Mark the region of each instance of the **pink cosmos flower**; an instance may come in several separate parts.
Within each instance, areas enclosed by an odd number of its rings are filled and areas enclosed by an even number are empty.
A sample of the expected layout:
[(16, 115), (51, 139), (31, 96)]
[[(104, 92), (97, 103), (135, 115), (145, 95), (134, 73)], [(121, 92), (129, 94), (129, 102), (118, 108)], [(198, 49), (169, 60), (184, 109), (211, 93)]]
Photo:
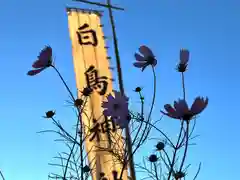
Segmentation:
[(40, 73), (42, 71), (48, 67), (50, 67), (52, 64), (52, 48), (50, 46), (46, 46), (39, 54), (38, 59), (34, 62), (32, 66), (35, 69), (28, 71), (27, 75), (33, 76)]
[(147, 66), (152, 65), (153, 67), (157, 65), (157, 60), (156, 60), (154, 55), (152, 51), (149, 47), (142, 45), (144, 46), (140, 46), (139, 51), (142, 55), (141, 55), (137, 53), (135, 53), (135, 58), (137, 62), (134, 62), (133, 65), (138, 68), (142, 68), (142, 71), (144, 71), (144, 70)]
[(190, 54), (189, 50), (185, 49), (181, 49), (180, 52), (180, 61), (177, 67), (177, 70), (180, 72), (185, 72), (187, 69), (189, 58), (189, 54)]
[(104, 108), (103, 114), (106, 116), (111, 116), (116, 123), (117, 124), (123, 129), (124, 128), (128, 125), (129, 119), (128, 101), (128, 99), (125, 95), (121, 95), (121, 93), (117, 91), (114, 91), (114, 96), (111, 94), (110, 93), (107, 97), (107, 101), (105, 101), (102, 103), (102, 107)]
[(173, 108), (170, 104), (166, 104), (164, 107), (166, 111), (167, 112), (161, 111), (163, 114), (175, 119), (180, 119), (188, 121), (192, 119), (195, 115), (199, 114), (207, 107), (208, 103), (208, 98), (204, 99), (203, 97), (197, 97), (193, 103), (190, 109), (189, 108), (186, 101), (181, 99), (178, 99), (180, 100), (174, 102), (174, 106)]

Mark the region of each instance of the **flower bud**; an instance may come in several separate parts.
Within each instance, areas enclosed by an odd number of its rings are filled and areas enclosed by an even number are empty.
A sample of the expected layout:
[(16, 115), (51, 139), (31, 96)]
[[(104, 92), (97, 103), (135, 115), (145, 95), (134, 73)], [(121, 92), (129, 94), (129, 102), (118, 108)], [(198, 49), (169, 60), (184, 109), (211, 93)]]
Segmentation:
[(158, 142), (156, 146), (157, 150), (160, 151), (164, 149), (165, 145), (163, 142)]
[(47, 119), (52, 118), (53, 118), (53, 117), (55, 114), (56, 113), (52, 111), (48, 111), (44, 114), (46, 114), (45, 118), (49, 118)]
[(135, 90), (135, 92), (141, 92), (142, 88), (138, 87), (136, 87)]
[(158, 159), (156, 155), (154, 154), (153, 154), (149, 156), (149, 161), (153, 163), (157, 161)]
[(81, 107), (83, 103), (83, 100), (81, 99), (76, 99), (74, 103), (75, 106), (77, 107)]
[(83, 168), (83, 172), (88, 173), (86, 172), (90, 172), (90, 167), (87, 165), (86, 164)]

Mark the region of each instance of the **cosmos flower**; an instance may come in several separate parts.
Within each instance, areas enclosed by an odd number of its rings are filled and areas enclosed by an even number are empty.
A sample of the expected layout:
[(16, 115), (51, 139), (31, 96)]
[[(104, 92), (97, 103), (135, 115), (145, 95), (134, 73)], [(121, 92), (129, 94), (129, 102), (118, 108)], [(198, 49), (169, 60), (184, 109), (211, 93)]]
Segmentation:
[(180, 100), (174, 102), (174, 106), (173, 108), (170, 104), (166, 104), (164, 107), (166, 111), (167, 112), (161, 111), (163, 114), (175, 119), (180, 119), (188, 121), (192, 119), (192, 118), (198, 114), (199, 114), (205, 109), (208, 104), (208, 98), (204, 99), (203, 97), (197, 97), (193, 103), (190, 109), (189, 108), (186, 101), (181, 99), (178, 99)]
[(152, 51), (149, 47), (142, 45), (144, 46), (140, 46), (139, 51), (142, 55), (138, 54), (139, 53), (135, 53), (135, 58), (137, 62), (134, 62), (133, 65), (138, 68), (142, 68), (142, 71), (144, 71), (144, 70), (147, 66), (152, 65), (153, 67), (156, 66), (157, 62), (157, 60), (156, 60), (154, 55)]
[(190, 52), (186, 49), (181, 49), (180, 52), (180, 61), (177, 67), (177, 71), (180, 72), (185, 72), (187, 69), (189, 58), (189, 56)]
[(48, 111), (44, 114), (47, 114), (43, 117), (48, 119), (50, 118), (53, 118), (55, 114), (55, 112), (51, 110), (52, 111)]
[(52, 64), (52, 48), (50, 46), (46, 46), (39, 54), (38, 59), (34, 62), (32, 66), (35, 69), (28, 71), (27, 75), (33, 76), (40, 73), (42, 71), (48, 67), (50, 67)]
[(119, 128), (125, 128), (128, 124), (130, 119), (129, 115), (128, 104), (128, 99), (125, 95), (121, 95), (121, 93), (117, 91), (114, 91), (114, 96), (111, 94), (110, 93), (107, 97), (107, 101), (105, 101), (102, 103), (102, 107), (104, 108), (103, 114), (106, 116), (111, 116), (114, 121), (121, 127)]
[(154, 154), (151, 154), (148, 159), (149, 159), (150, 162), (154, 163), (158, 161), (158, 157)]

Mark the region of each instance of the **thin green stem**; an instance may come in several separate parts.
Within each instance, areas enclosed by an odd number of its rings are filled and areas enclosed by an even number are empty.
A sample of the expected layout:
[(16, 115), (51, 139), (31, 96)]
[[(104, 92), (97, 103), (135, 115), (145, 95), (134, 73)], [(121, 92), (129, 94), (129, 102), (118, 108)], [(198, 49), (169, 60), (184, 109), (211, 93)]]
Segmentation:
[[(83, 127), (81, 124), (80, 129), (80, 133), (79, 131), (80, 137), (80, 160), (81, 174), (81, 180), (85, 179), (84, 178), (83, 163), (84, 159), (83, 154)], [(80, 115), (81, 117), (81, 114)]]
[(175, 161), (179, 145), (183, 130), (184, 125), (184, 121), (182, 119), (181, 126), (179, 136), (177, 142), (175, 147), (174, 145), (174, 149), (172, 161), (170, 165), (170, 170), (168, 174), (168, 180), (172, 179), (171, 178), (172, 173), (174, 169)]
[[(73, 137), (62, 127), (60, 123), (58, 123), (53, 117), (51, 118), (53, 122), (62, 132), (66, 134), (69, 139), (73, 142), (75, 141), (74, 137)], [(77, 141), (76, 143), (79, 145), (80, 145)], [(61, 136), (61, 133), (60, 134)]]
[(154, 165), (154, 168), (156, 180), (159, 180), (157, 167), (156, 163), (152, 164)]
[[(66, 179), (67, 170), (68, 168), (68, 164), (72, 155), (73, 151), (75, 147), (78, 135), (78, 133), (79, 131), (80, 137), (80, 156), (81, 176), (81, 180), (85, 179), (84, 178), (83, 169), (82, 171), (84, 158), (83, 155), (83, 132), (82, 130), (83, 126), (81, 114), (82, 110), (83, 109), (79, 110), (81, 109), (77, 107), (78, 114), (78, 118), (76, 127), (75, 136), (74, 140), (75, 140), (70, 153), (67, 161), (65, 170), (64, 175), (64, 180)], [(71, 97), (73, 101), (74, 103), (75, 101), (75, 99), (73, 94), (69, 88), (66, 82), (60, 73), (55, 66), (51, 65), (51, 67), (55, 70), (62, 81), (64, 85)], [(80, 125), (80, 131), (77, 130)]]
[(71, 97), (74, 103), (75, 101), (75, 99), (71, 91), (65, 81), (60, 73), (54, 65), (51, 65), (51, 68), (52, 66), (54, 70), (55, 70), (62, 81), (67, 90)]
[[(142, 120), (144, 113), (144, 102), (143, 97), (140, 91), (139, 94), (141, 102), (141, 118), (140, 116), (141, 120)], [(143, 121), (141, 121), (141, 123), (138, 129), (134, 139), (133, 139), (132, 144), (133, 146), (136, 140), (137, 140), (138, 134), (139, 134), (143, 124)]]
[[(155, 71), (153, 66), (152, 66), (154, 81), (154, 87), (153, 87), (154, 89), (153, 94), (152, 101), (150, 109), (146, 123), (146, 125), (143, 131), (143, 133), (140, 139), (138, 144), (133, 152), (133, 154), (135, 153), (140, 146), (142, 142), (143, 143), (146, 140), (148, 133), (146, 130), (150, 123), (152, 111), (153, 111), (153, 107), (155, 102), (156, 94), (156, 76)], [(145, 137), (145, 133), (147, 133), (146, 135)]]
[[(78, 110), (78, 118), (76, 127), (75, 136), (74, 140), (75, 140), (71, 150), (68, 158), (67, 161), (64, 174), (64, 178), (63, 179), (65, 180), (67, 172), (68, 166), (68, 164), (72, 155), (73, 151), (75, 147), (78, 135), (78, 128), (80, 123), (83, 124), (81, 123), (82, 121), (81, 114), (81, 110)], [(83, 153), (82, 144), (83, 146), (82, 137), (82, 126), (81, 124), (80, 126), (80, 134), (79, 132), (80, 136), (80, 158), (81, 174), (81, 180), (85, 179), (84, 178), (83, 169), (82, 171), (83, 165)]]
[(189, 121), (187, 121), (186, 134), (186, 143), (183, 157), (180, 167), (179, 172), (181, 172), (185, 161), (186, 159), (188, 148), (189, 134)]
[[(150, 123), (148, 124), (155, 129), (163, 135), (172, 147), (176, 147), (175, 146), (173, 143), (166, 134), (154, 125)], [(147, 123), (148, 122), (143, 120), (143, 122)]]
[[(143, 139), (143, 141), (147, 138), (144, 138), (144, 136), (146, 132), (147, 126), (152, 126), (156, 128), (155, 126), (149, 123), (155, 100), (156, 94), (156, 76), (155, 72), (154, 67), (152, 67), (153, 71), (154, 81), (154, 92), (153, 96), (152, 103), (149, 114), (147, 120), (148, 121), (143, 121), (145, 120), (143, 119), (141, 119), (142, 123), (141, 125), (145, 122), (146, 124), (145, 129), (144, 127), (144, 131), (136, 147), (132, 153), (130, 155), (129, 153), (128, 159), (131, 163), (131, 161), (133, 158), (134, 153), (135, 153), (140, 146), (142, 142)], [(123, 171), (125, 167), (125, 166), (124, 164), (121, 172), (121, 175), (123, 174)], [(169, 139), (162, 131), (158, 129), (158, 130), (163, 133), (165, 137), (169, 140)], [(143, 116), (143, 102), (142, 104), (142, 112), (141, 112)], [(136, 135), (135, 137), (134, 141), (136, 139)], [(133, 142), (132, 144), (131, 142), (131, 148), (132, 146)], [(120, 176), (120, 180), (121, 178), (122, 176)], [(134, 164), (133, 165), (134, 167)]]
[(170, 164), (166, 167), (168, 168), (171, 163), (171, 162), (170, 158), (165, 149), (163, 149), (163, 151), (165, 155), (167, 158), (168, 164)]
[[(156, 78), (156, 74), (155, 71), (154, 66), (152, 66), (153, 76), (154, 83), (153, 84), (153, 93), (152, 102), (150, 110), (148, 117), (147, 122), (150, 123), (152, 113), (154, 104), (155, 104), (156, 95), (156, 91), (157, 83), (155, 82), (157, 82)], [(147, 137), (150, 132), (151, 131), (148, 131), (143, 141), (145, 141)], [(145, 131), (147, 129), (146, 127)]]
[[(187, 124), (186, 131), (184, 137), (185, 139), (186, 137), (186, 142), (184, 152), (183, 158), (180, 166), (179, 172), (181, 172), (184, 165), (184, 161), (185, 162), (188, 149), (189, 135), (190, 121), (186, 121), (186, 126)], [(182, 77), (182, 81), (183, 97), (185, 101), (186, 99), (186, 94), (185, 83), (184, 74), (183, 72), (181, 73)]]
[(196, 174), (193, 179), (193, 180), (197, 180), (195, 179), (197, 178), (199, 173), (201, 169), (201, 163), (200, 163)]
[(186, 98), (186, 93), (185, 86), (184, 73), (182, 71), (181, 75), (182, 79), (182, 83), (183, 95), (184, 101)]
[(0, 171), (0, 175), (2, 178), (2, 180), (5, 180), (5, 178), (1, 170)]
[[(141, 94), (141, 92), (139, 92), (139, 94), (141, 102), (141, 120), (143, 118), (144, 108), (144, 103), (143, 98)], [(134, 139), (133, 140), (132, 144), (134, 144), (137, 139), (138, 135), (143, 124), (143, 121), (141, 121), (140, 127), (139, 127), (136, 135)], [(120, 175), (120, 180), (122, 179), (122, 176), (125, 168), (127, 164), (125, 163), (123, 163), (123, 165)]]

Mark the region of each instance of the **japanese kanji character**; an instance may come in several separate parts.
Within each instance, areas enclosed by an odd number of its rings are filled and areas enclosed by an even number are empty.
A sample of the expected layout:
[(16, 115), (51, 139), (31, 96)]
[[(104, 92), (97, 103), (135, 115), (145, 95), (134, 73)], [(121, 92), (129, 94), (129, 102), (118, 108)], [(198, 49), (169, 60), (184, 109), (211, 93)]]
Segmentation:
[[(95, 31), (91, 29), (89, 29), (89, 25), (85, 23), (85, 24), (79, 27), (77, 32), (78, 40), (80, 45), (91, 45), (96, 46), (98, 45), (98, 41), (97, 36)], [(89, 30), (84, 30), (87, 29)]]
[(97, 70), (94, 66), (90, 66), (85, 73), (87, 85), (87, 87), (97, 91), (100, 95), (105, 95), (106, 91), (107, 91), (108, 83), (106, 80), (108, 79), (107, 77), (103, 76), (99, 77), (98, 75), (98, 71)]
[(89, 141), (93, 141), (94, 138), (97, 138), (98, 143), (100, 140), (100, 134), (98, 134), (102, 132), (101, 131), (100, 125), (95, 118), (94, 120), (93, 118), (93, 124), (94, 124), (92, 128), (90, 130), (90, 134), (91, 132), (92, 136), (89, 140)]

